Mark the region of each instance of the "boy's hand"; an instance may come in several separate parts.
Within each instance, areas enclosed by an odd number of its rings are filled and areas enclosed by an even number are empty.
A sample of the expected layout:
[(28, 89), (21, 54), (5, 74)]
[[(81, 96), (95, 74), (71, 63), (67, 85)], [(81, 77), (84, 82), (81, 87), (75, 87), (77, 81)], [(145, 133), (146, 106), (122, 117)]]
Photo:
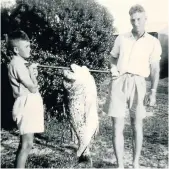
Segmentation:
[(32, 75), (36, 77), (38, 76), (38, 70), (37, 69), (38, 63), (32, 63), (29, 67), (29, 69), (28, 67), (31, 77)]
[(112, 77), (113, 80), (118, 78), (119, 77), (119, 73), (116, 66), (113, 66), (110, 70)]

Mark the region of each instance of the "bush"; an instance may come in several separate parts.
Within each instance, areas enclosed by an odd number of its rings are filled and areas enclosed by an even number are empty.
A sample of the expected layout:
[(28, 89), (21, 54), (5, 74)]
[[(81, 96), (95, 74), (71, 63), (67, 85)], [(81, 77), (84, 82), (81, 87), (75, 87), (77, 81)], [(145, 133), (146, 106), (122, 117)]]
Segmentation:
[[(2, 34), (6, 34), (13, 30), (18, 29), (24, 30), (28, 35), (32, 42), (32, 56), (30, 60), (32, 62), (37, 62), (41, 64), (56, 66), (70, 66), (70, 64), (75, 63), (86, 66), (91, 69), (107, 69), (108, 65), (107, 59), (113, 45), (114, 38), (113, 34), (114, 30), (113, 23), (113, 18), (109, 14), (104, 7), (91, 0), (82, 1), (84, 0), (41, 0), (37, 1), (31, 0), (24, 0), (20, 1), (18, 0), (16, 8), (11, 10), (11, 15), (3, 14), (3, 9), (1, 12), (3, 22), (2, 25), (9, 29), (2, 29)], [(41, 88), (41, 92), (48, 111), (53, 115), (62, 115), (62, 108), (63, 98), (64, 92), (62, 84), (62, 71), (57, 69), (51, 69), (39, 69), (39, 83)], [(98, 85), (105, 75), (96, 73), (94, 75)], [(2, 57), (1, 61), (6, 64), (7, 60)], [(5, 53), (5, 47), (2, 47), (3, 53)]]

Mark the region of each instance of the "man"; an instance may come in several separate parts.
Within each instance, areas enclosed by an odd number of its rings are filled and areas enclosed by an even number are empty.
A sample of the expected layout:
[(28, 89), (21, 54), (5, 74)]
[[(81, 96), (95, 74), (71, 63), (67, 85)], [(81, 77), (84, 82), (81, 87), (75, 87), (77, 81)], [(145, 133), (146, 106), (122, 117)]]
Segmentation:
[(150, 74), (151, 82), (151, 91), (146, 100), (146, 104), (150, 106), (154, 105), (156, 101), (156, 92), (159, 79), (159, 71), (160, 69), (159, 64), (161, 52), (161, 46), (158, 39), (145, 32), (145, 24), (147, 19), (146, 14), (144, 8), (140, 5), (132, 6), (129, 12), (130, 16), (130, 20), (133, 28), (131, 32), (123, 35), (119, 35), (116, 39), (114, 46), (111, 52), (112, 56), (110, 60), (112, 77), (111, 89), (109, 93), (109, 97), (108, 115), (112, 117), (113, 125), (113, 144), (118, 165), (119, 168), (124, 168), (123, 160), (124, 144), (124, 139), (123, 134), (126, 103), (130, 113), (131, 123), (133, 130), (133, 167), (138, 169), (139, 165), (139, 159), (141, 151), (143, 139), (143, 118), (146, 117), (146, 112), (143, 104), (146, 91), (145, 77), (148, 77)]

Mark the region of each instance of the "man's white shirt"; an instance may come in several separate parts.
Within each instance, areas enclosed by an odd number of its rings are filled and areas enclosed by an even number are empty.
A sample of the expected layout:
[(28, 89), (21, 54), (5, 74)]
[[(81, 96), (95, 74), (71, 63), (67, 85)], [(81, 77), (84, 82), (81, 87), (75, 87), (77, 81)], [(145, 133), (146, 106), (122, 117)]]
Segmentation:
[(148, 77), (150, 73), (150, 65), (154, 62), (160, 61), (161, 57), (160, 57), (162, 52), (161, 45), (158, 39), (154, 37), (146, 32), (145, 32), (143, 36), (136, 40), (131, 32), (121, 35), (120, 35), (116, 38), (113, 49), (112, 49), (111, 53), (114, 58), (118, 58), (117, 65), (117, 69), (121, 75), (128, 72), (134, 74), (139, 75), (143, 77)]

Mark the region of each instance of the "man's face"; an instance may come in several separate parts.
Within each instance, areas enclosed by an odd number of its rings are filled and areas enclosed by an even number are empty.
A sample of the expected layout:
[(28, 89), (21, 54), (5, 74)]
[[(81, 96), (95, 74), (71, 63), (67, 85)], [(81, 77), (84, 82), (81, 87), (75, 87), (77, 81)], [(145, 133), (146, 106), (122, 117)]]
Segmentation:
[(130, 20), (133, 28), (133, 32), (134, 31), (137, 33), (141, 31), (144, 31), (145, 27), (145, 23), (147, 18), (146, 19), (145, 12), (135, 12), (137, 13), (133, 13), (130, 17)]
[(26, 59), (30, 57), (30, 49), (31, 51), (30, 46), (30, 42), (25, 40), (19, 40), (15, 43), (15, 47), (16, 53), (18, 53), (22, 58)]

